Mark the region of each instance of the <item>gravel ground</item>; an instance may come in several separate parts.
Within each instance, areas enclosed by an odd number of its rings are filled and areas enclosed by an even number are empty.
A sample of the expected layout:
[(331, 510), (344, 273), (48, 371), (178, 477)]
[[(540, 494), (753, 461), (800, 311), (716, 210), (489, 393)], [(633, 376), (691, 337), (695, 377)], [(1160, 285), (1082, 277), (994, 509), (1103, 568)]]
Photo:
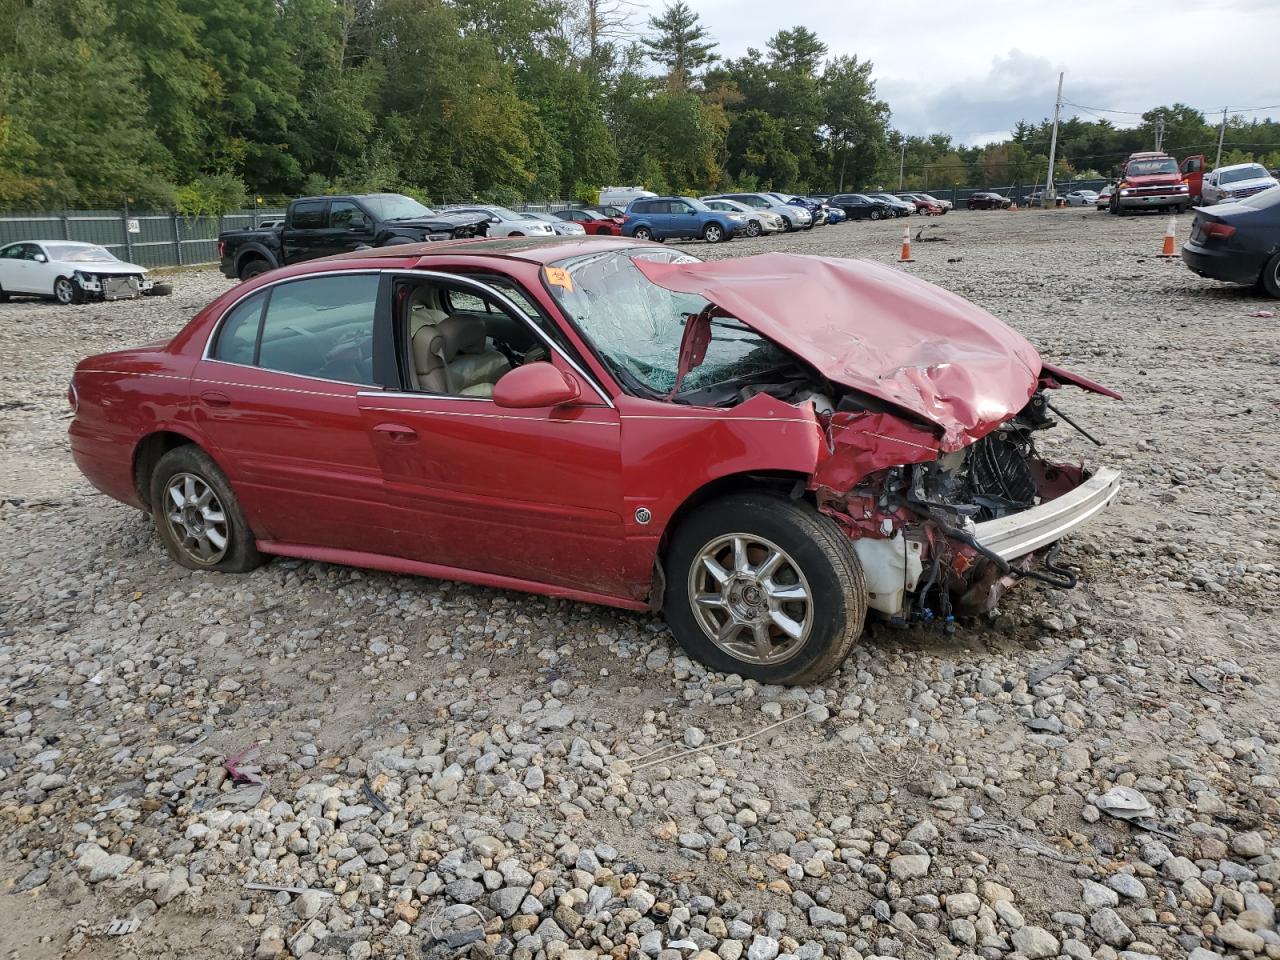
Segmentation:
[[(955, 630), (871, 628), (842, 671), (824, 685), (786, 691), (707, 672), (681, 655), (659, 619), (443, 582), (278, 560), (246, 577), (194, 574), (168, 562), (144, 517), (93, 492), (66, 454), (66, 381), (77, 358), (167, 336), (227, 284), (213, 271), (177, 273), (170, 298), (65, 309), (34, 302), (0, 305), (0, 563), (0, 949), (4, 957), (338, 957), (691, 958), (1098, 958), (1280, 956), (1275, 914), (1280, 880), (1280, 616), (1280, 460), (1277, 320), (1253, 315), (1277, 305), (1157, 259), (1165, 218), (1033, 211), (911, 220), (924, 235), (907, 270), (977, 301), (1025, 333), (1051, 359), (1123, 391), (1123, 404), (1064, 390), (1069, 411), (1107, 443), (1101, 451), (1059, 427), (1055, 452), (1118, 463), (1127, 481), (1113, 509), (1062, 551), (1083, 582), (1071, 593), (1025, 583), (994, 618)], [(903, 225), (856, 223), (697, 251), (724, 257), (779, 249), (894, 260)], [(1106, 815), (1094, 801), (1128, 787), (1151, 805), (1141, 826)]]

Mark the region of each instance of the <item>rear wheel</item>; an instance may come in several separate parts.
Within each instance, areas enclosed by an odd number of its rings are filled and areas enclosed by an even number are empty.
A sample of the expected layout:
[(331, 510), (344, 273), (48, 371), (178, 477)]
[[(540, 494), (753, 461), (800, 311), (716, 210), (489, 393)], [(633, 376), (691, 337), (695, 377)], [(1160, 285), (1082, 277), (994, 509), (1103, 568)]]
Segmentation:
[(633, 234), (634, 238), (643, 241), (651, 240), (653, 238), (652, 231), (647, 227), (641, 226), (636, 228)]
[(851, 541), (831, 519), (820, 514), (809, 504), (762, 493), (749, 493), (712, 501), (691, 514), (674, 533), (666, 559), (668, 586), (663, 611), (675, 637), (687, 652), (712, 668), (769, 683), (795, 684), (819, 680), (839, 667), (862, 632), (868, 602), (864, 577)]
[(268, 271), (270, 268), (269, 263), (260, 257), (254, 257), (243, 262), (238, 271), (238, 276), (241, 281), (246, 281)]
[(257, 549), (255, 540), (225, 476), (209, 455), (195, 445), (184, 445), (170, 451), (160, 458), (151, 476), (150, 503), (159, 536), (171, 558), (188, 569), (228, 572), (246, 572), (259, 566), (264, 559)]
[(1280, 298), (1280, 251), (1267, 262), (1261, 277), (1261, 285), (1268, 294), (1274, 298)]
[(708, 243), (714, 244), (721, 242), (724, 238), (724, 231), (717, 223), (708, 223), (705, 227), (703, 233), (703, 239)]
[(878, 210), (872, 209), (869, 214), (869, 218), (874, 221), (880, 220), (880, 214)]
[(59, 304), (67, 305), (83, 303), (84, 298), (84, 292), (78, 283), (69, 278), (60, 276), (55, 281), (53, 290), (55, 299)]

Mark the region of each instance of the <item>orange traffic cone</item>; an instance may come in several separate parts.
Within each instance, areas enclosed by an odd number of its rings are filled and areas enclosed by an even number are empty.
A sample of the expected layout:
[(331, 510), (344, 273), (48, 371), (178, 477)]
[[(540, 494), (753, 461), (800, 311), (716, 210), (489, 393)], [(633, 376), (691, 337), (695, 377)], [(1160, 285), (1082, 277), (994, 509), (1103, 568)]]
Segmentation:
[(904, 263), (915, 262), (911, 256), (910, 235), (910, 228), (904, 228), (904, 233), (900, 253), (899, 262)]
[(1162, 251), (1159, 257), (1166, 258), (1171, 258), (1176, 256), (1175, 248), (1176, 230), (1176, 223), (1174, 218), (1171, 218), (1164, 236)]
[(1018, 212), (1019, 208), (1016, 202), (1011, 204), (1009, 210), (1012, 212)]

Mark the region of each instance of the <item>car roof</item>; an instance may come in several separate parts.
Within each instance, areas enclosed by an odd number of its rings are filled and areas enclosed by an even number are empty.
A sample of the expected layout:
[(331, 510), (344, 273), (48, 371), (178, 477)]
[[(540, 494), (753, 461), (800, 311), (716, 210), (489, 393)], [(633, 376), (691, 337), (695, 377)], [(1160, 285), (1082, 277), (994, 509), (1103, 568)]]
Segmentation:
[(1245, 168), (1252, 168), (1259, 167), (1266, 170), (1265, 166), (1259, 162), (1253, 161), (1217, 167), (1211, 172), (1220, 172)]
[(96, 248), (104, 246), (97, 243), (78, 241), (55, 239), (22, 239), (20, 240), (7, 241), (0, 245), (9, 246), (19, 243), (31, 243), (39, 245), (54, 245), (66, 247), (81, 248)]

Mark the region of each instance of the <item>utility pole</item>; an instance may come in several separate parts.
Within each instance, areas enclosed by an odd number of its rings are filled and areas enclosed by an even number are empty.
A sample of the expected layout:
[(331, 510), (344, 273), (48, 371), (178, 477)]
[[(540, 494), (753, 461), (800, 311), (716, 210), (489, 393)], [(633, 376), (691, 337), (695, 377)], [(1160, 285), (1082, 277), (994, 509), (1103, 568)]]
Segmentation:
[(1215, 170), (1220, 164), (1224, 139), (1226, 122), (1227, 122), (1228, 108), (1224, 106), (1220, 126), (1216, 157), (1214, 166)]
[(1161, 152), (1165, 130), (1165, 121), (1162, 119), (1157, 119), (1154, 128), (1154, 148), (1155, 152)]
[(905, 148), (906, 144), (905, 135), (901, 143), (900, 156), (899, 181), (898, 188), (899, 192), (903, 190), (904, 174)]
[(1064, 73), (1060, 73), (1055, 104), (1054, 120), (1053, 124), (1048, 162), (1045, 197), (1041, 206), (1048, 207), (1056, 202), (1056, 190), (1054, 182), (1054, 170), (1056, 150), (1056, 143), (1062, 100), (1062, 90)]

